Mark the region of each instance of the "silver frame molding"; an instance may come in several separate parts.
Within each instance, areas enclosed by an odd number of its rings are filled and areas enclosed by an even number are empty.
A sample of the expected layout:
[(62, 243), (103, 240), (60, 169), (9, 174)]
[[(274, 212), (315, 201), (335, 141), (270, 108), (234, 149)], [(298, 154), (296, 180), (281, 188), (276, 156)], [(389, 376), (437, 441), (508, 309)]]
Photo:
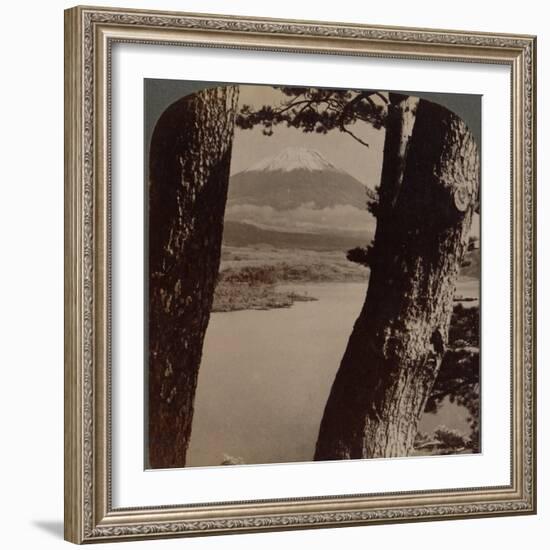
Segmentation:
[[(65, 539), (77, 543), (228, 533), (497, 516), (536, 513), (536, 473), (535, 346), (536, 331), (535, 267), (535, 165), (536, 37), (528, 36), (374, 26), (86, 7), (74, 7), (65, 12), (65, 498)], [(114, 42), (128, 42), (347, 55), (502, 64), (510, 67), (512, 76), (512, 266), (512, 440), (511, 481), (510, 486), (363, 495), (355, 495), (123, 509), (114, 509), (111, 502), (110, 427), (110, 244), (110, 51)]]

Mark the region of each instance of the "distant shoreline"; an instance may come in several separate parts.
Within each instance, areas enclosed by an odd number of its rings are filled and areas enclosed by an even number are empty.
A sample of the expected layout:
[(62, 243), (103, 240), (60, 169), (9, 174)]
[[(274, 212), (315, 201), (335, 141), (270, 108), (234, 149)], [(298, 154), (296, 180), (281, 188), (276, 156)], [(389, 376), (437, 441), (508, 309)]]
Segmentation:
[[(299, 289), (290, 288), (286, 285), (296, 285), (323, 283), (350, 283), (367, 282), (369, 277), (369, 269), (348, 260), (344, 251), (318, 251), (274, 248), (267, 247), (224, 247), (218, 282), (216, 287), (212, 309), (213, 313), (249, 310), (268, 310), (290, 307), (297, 302), (317, 301), (315, 297)], [(479, 297), (471, 297), (459, 289), (453, 301), (471, 307), (479, 303)], [(480, 281), (470, 275), (473, 266), (468, 266), (466, 273), (462, 273), (460, 279), (464, 281)]]

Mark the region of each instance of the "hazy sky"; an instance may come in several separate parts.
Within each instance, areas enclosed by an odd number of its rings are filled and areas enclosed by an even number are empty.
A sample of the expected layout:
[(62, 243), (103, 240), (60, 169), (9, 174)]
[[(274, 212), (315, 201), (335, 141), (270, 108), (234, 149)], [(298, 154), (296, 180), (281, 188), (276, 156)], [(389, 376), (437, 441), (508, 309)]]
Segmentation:
[[(304, 147), (316, 150), (332, 164), (348, 172), (361, 182), (373, 187), (379, 184), (384, 138), (384, 129), (377, 130), (367, 123), (359, 122), (349, 127), (356, 135), (369, 144), (369, 148), (361, 144), (350, 136), (334, 129), (327, 134), (306, 133), (301, 130), (287, 127), (283, 124), (274, 127), (272, 136), (263, 136), (261, 127), (256, 127), (251, 130), (236, 129), (233, 148), (231, 170), (232, 174), (245, 170), (263, 158), (276, 155), (283, 149), (290, 147)], [(238, 107), (247, 104), (257, 108), (263, 105), (278, 105), (288, 98), (281, 92), (268, 86), (247, 86), (241, 85)]]

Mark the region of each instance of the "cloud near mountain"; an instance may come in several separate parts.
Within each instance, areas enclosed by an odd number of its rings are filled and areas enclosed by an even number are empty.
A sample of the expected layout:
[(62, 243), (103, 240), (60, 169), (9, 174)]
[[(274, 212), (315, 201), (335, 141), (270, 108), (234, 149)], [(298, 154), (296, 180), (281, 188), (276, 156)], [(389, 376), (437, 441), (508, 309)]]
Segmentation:
[(375, 227), (375, 220), (366, 210), (362, 210), (350, 205), (336, 205), (331, 207), (317, 208), (310, 202), (289, 210), (279, 210), (269, 206), (259, 206), (247, 204), (233, 204), (226, 209), (226, 219), (255, 225), (261, 228), (277, 231), (308, 233), (353, 233), (359, 235), (374, 233)]

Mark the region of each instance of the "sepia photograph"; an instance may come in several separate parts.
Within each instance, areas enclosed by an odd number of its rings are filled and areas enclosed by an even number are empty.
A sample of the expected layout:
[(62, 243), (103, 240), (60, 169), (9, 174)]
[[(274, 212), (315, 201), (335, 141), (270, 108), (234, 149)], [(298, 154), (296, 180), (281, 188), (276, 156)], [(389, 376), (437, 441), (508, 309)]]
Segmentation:
[(150, 469), (457, 455), (481, 453), (480, 289), (481, 267), (480, 201), (481, 95), (394, 90), (362, 90), (151, 79), (145, 79), (145, 310), (145, 467)]
[(541, 42), (513, 17), (507, 29), (465, 21), (430, 28), (435, 10), (388, 10), (387, 17), (370, 23), (368, 12), (339, 24), (323, 13), (260, 13), (253, 5), (241, 15), (79, 6), (64, 11), (64, 538), (75, 544), (251, 533), (378, 525), (439, 522), (537, 514), (537, 345), (537, 152), (537, 57)]

